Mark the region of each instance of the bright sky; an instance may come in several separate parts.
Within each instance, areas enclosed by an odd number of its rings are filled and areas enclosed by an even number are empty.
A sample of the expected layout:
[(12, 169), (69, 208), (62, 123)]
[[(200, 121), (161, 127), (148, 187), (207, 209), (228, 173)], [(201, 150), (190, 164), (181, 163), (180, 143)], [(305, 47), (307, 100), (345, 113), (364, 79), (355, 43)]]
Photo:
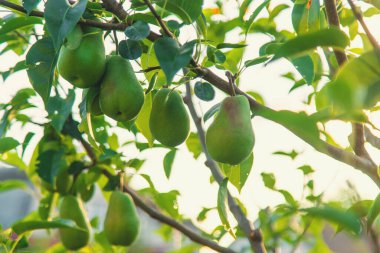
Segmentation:
[[(264, 187), (260, 176), (260, 172), (271, 172), (276, 175), (278, 188), (289, 190), (298, 199), (301, 194), (303, 176), (296, 168), (307, 163), (317, 170), (314, 175), (316, 192), (325, 192), (326, 199), (337, 197), (343, 188), (347, 188), (346, 181), (350, 180), (356, 187), (363, 199), (369, 198), (373, 199), (378, 192), (378, 188), (369, 178), (358, 171), (329, 157), (315, 151), (301, 140), (279, 125), (261, 118), (256, 118), (252, 121), (256, 138), (254, 153), (254, 165), (248, 181), (240, 195), (230, 186), (231, 191), (244, 202), (248, 210), (249, 218), (255, 220), (258, 210), (269, 205), (273, 206), (284, 201), (280, 195), (269, 190)], [(194, 220), (196, 216), (202, 207), (216, 207), (217, 186), (209, 183), (210, 172), (204, 164), (204, 156), (202, 155), (196, 162), (183, 144), (175, 159), (171, 179), (167, 180), (163, 171), (162, 160), (167, 151), (158, 149), (141, 153), (132, 147), (122, 148), (128, 158), (136, 157), (148, 159), (140, 172), (150, 175), (157, 188), (162, 191), (177, 189), (182, 193), (179, 199), (180, 212)], [(288, 91), (293, 84), (280, 76), (289, 71), (296, 72), (293, 66), (284, 60), (280, 60), (265, 67), (257, 66), (245, 71), (241, 79), (242, 90), (252, 90), (262, 94), (268, 106), (274, 109), (305, 110), (304, 102), (310, 91), (309, 87), (300, 88), (288, 95)], [(30, 87), (26, 72), (20, 72), (13, 75), (3, 83), (0, 83), (0, 102), (6, 102), (20, 87)], [(344, 146), (348, 145), (347, 137), (350, 132), (350, 125), (340, 122), (333, 122), (328, 124), (328, 130), (339, 144)], [(254, 34), (248, 37), (249, 44), (244, 59), (252, 59), (258, 56), (258, 48), (268, 40), (267, 36)], [(7, 53), (0, 57), (0, 70), (8, 69), (21, 59), (12, 53)], [(41, 136), (41, 130), (33, 127), (21, 131), (18, 125), (7, 134), (21, 141), (28, 131), (35, 131)], [(286, 28), (291, 29), (290, 8), (277, 17), (279, 28)], [(290, 151), (294, 149), (303, 154), (294, 161), (286, 157), (271, 155), (276, 151)], [(368, 26), (375, 36), (380, 41), (379, 18), (368, 18)], [(220, 222), (215, 211), (205, 223), (199, 225), (207, 231)], [(206, 112), (211, 106), (225, 96), (218, 91), (217, 98), (212, 102), (197, 103), (199, 112)], [(237, 9), (234, 1), (229, 1), (228, 5), (229, 15), (236, 16)], [(379, 151), (367, 146), (375, 161), (379, 164), (380, 160)], [(132, 182), (136, 189), (145, 186), (145, 181), (137, 177)], [(233, 32), (227, 36), (228, 42), (235, 42), (239, 38), (238, 33)], [(375, 113), (372, 118), (372, 122), (377, 126), (380, 122), (380, 113)], [(37, 116), (44, 115), (42, 110), (35, 110), (31, 113)], [(124, 131), (120, 138), (120, 142), (132, 135), (126, 136)], [(185, 34), (184, 39), (187, 39), (194, 34)], [(252, 7), (252, 9), (262, 2), (258, 1)], [(209, 0), (205, 4), (209, 6), (213, 1)], [(202, 253), (211, 252), (205, 248)], [(282, 1), (290, 5), (292, 1)], [(37, 136), (32, 144), (36, 144)], [(361, 45), (356, 40), (354, 44)]]

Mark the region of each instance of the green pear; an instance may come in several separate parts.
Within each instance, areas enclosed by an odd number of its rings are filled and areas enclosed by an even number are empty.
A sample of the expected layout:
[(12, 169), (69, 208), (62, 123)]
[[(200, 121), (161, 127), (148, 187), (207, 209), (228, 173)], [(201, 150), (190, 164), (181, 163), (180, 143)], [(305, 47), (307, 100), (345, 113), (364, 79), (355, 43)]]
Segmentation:
[(106, 59), (104, 43), (101, 31), (95, 32), (85, 32), (78, 24), (72, 32), (68, 35), (64, 44), (61, 49), (58, 60), (58, 71), (62, 77), (76, 87), (81, 88), (88, 88), (97, 85), (102, 77), (105, 70)]
[(60, 217), (64, 219), (69, 219), (74, 221), (78, 227), (83, 229), (83, 231), (77, 229), (69, 228), (63, 228), (59, 229), (61, 240), (64, 247), (70, 250), (76, 250), (81, 248), (87, 245), (89, 241), (90, 237), (90, 224), (86, 212), (80, 199), (74, 196), (67, 196), (63, 197), (59, 212), (60, 212)]
[(190, 130), (190, 122), (188, 114), (184, 105), (183, 100), (179, 93), (177, 91), (166, 88), (163, 88), (157, 92), (153, 99), (152, 108), (149, 121), (149, 126), (152, 134), (154, 138), (164, 145), (170, 147), (174, 147), (184, 142), (187, 138), (189, 134)]
[(144, 92), (137, 78), (129, 61), (126, 60), (120, 56), (114, 55), (107, 58), (107, 61), (105, 73), (100, 85), (101, 86), (100, 95), (100, 107), (104, 114), (118, 121), (128, 121), (136, 118), (141, 109), (144, 102)]
[(110, 243), (114, 245), (127, 246), (131, 245), (138, 235), (140, 226), (138, 214), (137, 213), (133, 202), (130, 196), (122, 192), (114, 191), (111, 195), (109, 200), (109, 204), (106, 215), (104, 223), (104, 232)]
[(218, 113), (208, 129), (206, 135), (206, 145), (209, 153), (213, 159), (219, 162), (235, 165), (240, 163), (246, 159), (251, 154), (254, 144), (254, 135), (251, 122), (249, 102), (247, 98), (241, 95), (224, 98)]

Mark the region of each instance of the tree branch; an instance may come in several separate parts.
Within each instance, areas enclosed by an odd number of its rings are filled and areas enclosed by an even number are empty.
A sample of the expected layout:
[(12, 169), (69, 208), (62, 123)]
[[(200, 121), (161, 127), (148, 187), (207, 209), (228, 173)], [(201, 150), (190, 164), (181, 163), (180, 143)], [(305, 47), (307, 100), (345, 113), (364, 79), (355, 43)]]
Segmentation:
[[(184, 225), (169, 217), (161, 213), (157, 210), (153, 208), (146, 204), (142, 198), (132, 189), (126, 185), (123, 186), (123, 191), (129, 194), (132, 198), (136, 206), (138, 207), (146, 213), (152, 218), (170, 226), (171, 227), (179, 231), (185, 235), (190, 239), (198, 244), (206, 246), (218, 252), (225, 253), (237, 253), (230, 249), (223, 247), (219, 245), (215, 242), (204, 237)], [(102, 170), (102, 172), (107, 178), (111, 178), (113, 176), (110, 172), (106, 170)]]
[(165, 24), (160, 15), (158, 14), (149, 0), (144, 0), (144, 2), (148, 7), (150, 11), (154, 16), (158, 22), (160, 26), (163, 30), (166, 35), (172, 38), (174, 38), (174, 35), (173, 35)]
[(352, 0), (347, 0), (352, 10), (352, 11), (356, 18), (358, 20), (366, 34), (370, 42), (375, 49), (380, 49), (380, 47), (377, 41), (370, 31), (365, 22), (361, 13), (360, 14)]
[[(263, 241), (261, 231), (257, 229), (253, 231), (251, 223), (246, 217), (241, 209), (232, 196), (229, 191), (227, 191), (228, 197), (228, 201), (229, 209), (236, 219), (240, 228), (241, 228), (250, 242), (251, 246), (255, 253), (265, 253), (266, 251)], [(210, 170), (214, 178), (219, 185), (223, 182), (223, 177), (217, 164), (211, 157), (207, 151), (205, 135), (202, 124), (202, 119), (198, 115), (195, 109), (194, 104), (192, 100), (191, 88), (188, 80), (186, 83), (186, 90), (185, 103), (186, 103), (197, 129), (198, 135), (202, 148), (203, 152), (206, 156), (206, 160), (205, 164)]]

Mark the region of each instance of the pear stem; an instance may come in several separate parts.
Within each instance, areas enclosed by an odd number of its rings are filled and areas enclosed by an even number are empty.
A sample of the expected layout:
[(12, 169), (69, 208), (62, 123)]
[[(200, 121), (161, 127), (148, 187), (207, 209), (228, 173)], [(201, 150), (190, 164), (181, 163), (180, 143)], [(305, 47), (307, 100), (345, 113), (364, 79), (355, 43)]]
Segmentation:
[(231, 96), (236, 96), (235, 85), (235, 78), (230, 71), (226, 71), (225, 75), (226, 75), (229, 81), (229, 83), (231, 91)]

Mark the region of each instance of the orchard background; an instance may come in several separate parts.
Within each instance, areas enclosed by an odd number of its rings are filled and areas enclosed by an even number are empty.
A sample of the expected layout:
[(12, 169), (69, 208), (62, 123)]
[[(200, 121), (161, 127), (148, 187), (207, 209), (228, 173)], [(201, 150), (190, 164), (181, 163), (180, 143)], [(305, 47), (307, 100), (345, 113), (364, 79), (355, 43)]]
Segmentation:
[[(2, 218), (1, 250), (7, 252), (26, 250), (33, 252), (65, 252), (56, 228), (77, 226), (72, 222), (58, 218), (62, 195), (53, 188), (60, 167), (72, 168), (70, 173), (77, 178), (82, 173), (87, 179), (83, 189), (95, 189), (86, 205), (91, 220), (92, 236), (90, 244), (78, 251), (85, 252), (125, 252), (126, 248), (111, 246), (103, 232), (103, 222), (110, 192), (117, 190), (120, 181), (117, 173), (124, 169), (124, 190), (131, 194), (138, 209), (142, 225), (140, 236), (127, 252), (211, 252), (211, 249), (222, 252), (297, 252), (379, 252), (379, 218), (378, 176), (379, 152), (377, 100), (380, 76), (377, 44), (380, 7), (376, 1), (292, 1), (131, 1), (126, 1), (121, 5), (112, 0), (80, 2), (72, 7), (64, 1), (1, 1), (0, 24), (0, 69), (2, 76), (1, 93), (0, 151), (4, 168), (17, 168), (31, 181), (2, 177), (0, 183), (1, 198), (0, 216), (5, 217), (18, 209), (11, 195), (21, 191), (34, 203), (25, 217)], [(192, 116), (191, 133), (185, 143), (175, 148), (164, 148), (156, 141), (153, 146), (148, 124), (150, 108), (142, 110), (140, 119), (130, 124), (121, 124), (105, 116), (95, 117), (83, 111), (82, 91), (61, 78), (55, 68), (44, 69), (40, 62), (53, 61), (59, 53), (59, 45), (79, 21), (80, 25), (104, 29), (106, 55), (118, 53), (131, 62), (144, 90), (157, 90), (167, 83), (167, 77), (175, 75), (170, 87), (180, 91)], [(213, 120), (218, 104), (231, 92), (226, 70), (234, 75), (238, 93), (243, 92), (249, 97), (253, 116), (252, 123), (256, 139), (252, 158), (237, 166), (217, 164), (208, 156), (199, 139)], [(192, 46), (191, 53), (177, 54), (169, 44), (162, 53), (183, 61), (170, 70), (166, 68), (170, 63), (155, 60), (153, 43), (162, 35)], [(37, 147), (50, 135), (59, 136), (59, 143), (52, 145), (49, 155), (39, 155)], [(30, 48), (44, 38), (52, 42), (47, 46), (35, 46), (37, 54), (31, 54)], [(85, 8), (96, 15), (97, 20), (82, 18)], [(152, 222), (148, 216), (157, 221), (152, 228), (144, 223)], [(61, 154), (62, 146), (70, 150), (70, 154)], [(228, 201), (229, 193), (235, 198)], [(253, 223), (248, 227), (247, 218)]]

